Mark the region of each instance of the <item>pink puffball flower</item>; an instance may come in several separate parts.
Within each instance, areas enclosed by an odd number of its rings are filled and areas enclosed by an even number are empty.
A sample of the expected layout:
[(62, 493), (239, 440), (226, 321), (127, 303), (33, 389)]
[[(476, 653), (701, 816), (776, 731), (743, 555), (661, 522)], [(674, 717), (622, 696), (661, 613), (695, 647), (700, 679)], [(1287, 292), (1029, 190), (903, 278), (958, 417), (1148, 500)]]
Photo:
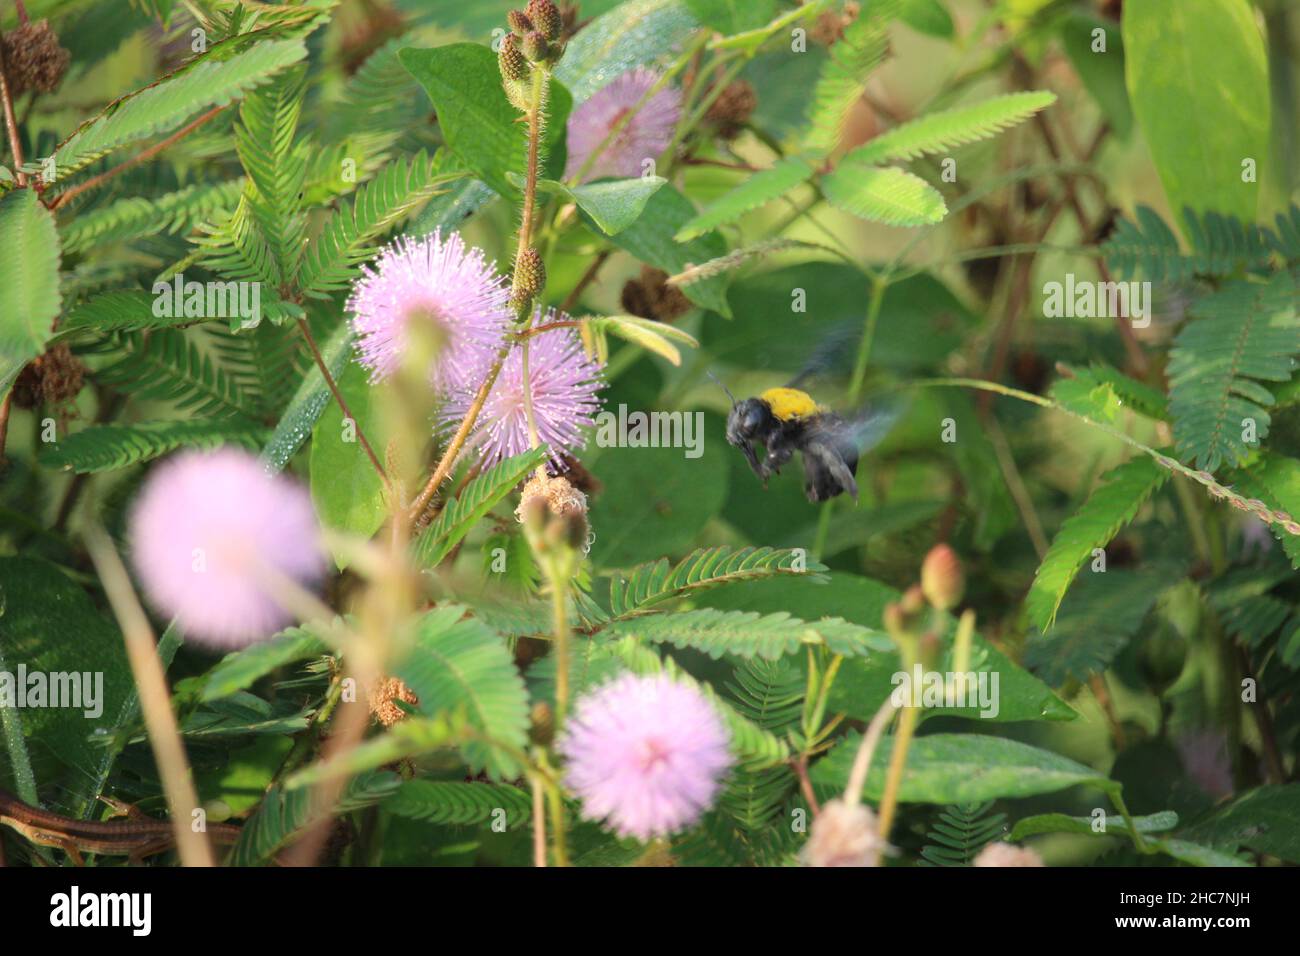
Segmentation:
[(645, 159), (653, 161), (671, 144), (681, 110), (682, 102), (680, 90), (667, 86), (650, 97), (603, 149), (584, 173), (588, 158), (605, 142), (611, 131), (642, 99), (659, 80), (659, 74), (643, 66), (620, 75), (574, 109), (567, 123), (568, 158), (564, 178), (570, 179), (582, 173), (583, 182), (604, 178), (628, 178), (643, 175)]
[(626, 673), (580, 699), (558, 746), (566, 760), (565, 783), (581, 799), (584, 818), (606, 821), (621, 837), (634, 837), (644, 842), (692, 825), (714, 803), (731, 762), (728, 733), (717, 711), (701, 691), (664, 674), (644, 677)]
[(372, 264), (364, 266), (346, 304), (357, 338), (358, 361), (371, 371), (371, 381), (384, 380), (400, 366), (410, 341), (414, 322), (427, 322), (443, 344), (432, 377), (436, 385), (463, 379), (468, 369), (482, 364), (484, 354), (497, 352), (510, 320), (508, 285), (478, 249), (467, 247), (459, 235), (435, 232), (421, 238), (404, 237), (389, 245)]
[(154, 469), (131, 509), (129, 527), (132, 562), (150, 603), (161, 613), (175, 618), (187, 636), (216, 649), (236, 649), (269, 637), (291, 621), (291, 615), (267, 592), (267, 572), (275, 572), (306, 587), (322, 578), (326, 564), (309, 495), (302, 487), (282, 476), (269, 474), (256, 456), (229, 447), (212, 453), (185, 452)]
[[(554, 328), (528, 337), (527, 362), (533, 414), (540, 442), (550, 449), (552, 460), (581, 449), (585, 443), (582, 429), (593, 426), (600, 403), (598, 393), (603, 385), (600, 362), (586, 356), (580, 336), (570, 327)], [(483, 468), (530, 449), (524, 382), (524, 350), (521, 343), (511, 349), (481, 411), (469, 445), (481, 452)], [(470, 382), (449, 394), (441, 412), (443, 427), (454, 428), (463, 419), (486, 372), (486, 367)], [(534, 318), (534, 328), (568, 319), (560, 313), (539, 311)]]

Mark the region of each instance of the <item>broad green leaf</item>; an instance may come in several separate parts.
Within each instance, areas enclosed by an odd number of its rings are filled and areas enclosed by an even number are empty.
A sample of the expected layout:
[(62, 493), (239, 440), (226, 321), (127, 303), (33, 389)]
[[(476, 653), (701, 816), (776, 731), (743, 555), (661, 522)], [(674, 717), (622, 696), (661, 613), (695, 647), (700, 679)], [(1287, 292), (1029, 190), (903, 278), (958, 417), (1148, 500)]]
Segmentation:
[(1071, 583), (1084, 563), (1093, 560), (1093, 549), (1104, 548), (1119, 530), (1131, 520), (1145, 501), (1168, 480), (1170, 472), (1146, 455), (1139, 455), (1105, 475), (1101, 484), (1075, 513), (1068, 518), (1052, 543), (1037, 572), (1025, 603), (1030, 615), (1041, 631), (1049, 630)]
[(0, 197), (0, 306), (0, 400), (6, 395), (23, 366), (40, 354), (53, 331), (53, 323), (60, 309), (61, 299), (59, 281), (60, 247), (53, 216), (40, 202), (34, 190), (25, 188), (12, 190)]
[(1127, 86), (1136, 115), (1154, 159), (1171, 208), (1179, 213), (1186, 208), (1230, 214), (1250, 223), (1256, 216), (1259, 184), (1243, 181), (1243, 162), (1252, 161), (1262, 167), (1269, 158), (1270, 94), (1265, 49), (1253, 6), (1246, 0), (1131, 0), (1124, 4), (1122, 23)]
[[(0, 694), (6, 705), (19, 704), (17, 709), (35, 765), (52, 759), (81, 773), (92, 774), (101, 748), (93, 741), (97, 729), (110, 730), (134, 685), (123, 642), (116, 626), (98, 609), (83, 589), (54, 565), (38, 558), (0, 556), (0, 644), (11, 673), (0, 679)], [(56, 683), (69, 693), (80, 687), (79, 700), (56, 703), (48, 695), (58, 689), (51, 675), (66, 674), (71, 684)], [(44, 699), (34, 698), (30, 675), (43, 674)], [(10, 695), (20, 692), (18, 667), (27, 673), (25, 700), (15, 701)]]
[(521, 752), (527, 745), (529, 697), (504, 641), (478, 620), (463, 617), (467, 609), (450, 605), (426, 613), (421, 620), (410, 653), (395, 671), (419, 699), (418, 710), (430, 716), (463, 710), (470, 725), (489, 739), (470, 742), (462, 748), (467, 762), (475, 773), (485, 769), (496, 778), (513, 779), (522, 769), (516, 759), (498, 744)]
[(928, 114), (885, 132), (845, 156), (842, 162), (861, 165), (873, 165), (893, 160), (910, 160), (937, 153), (946, 153), (965, 145), (989, 138), (1006, 129), (1018, 124), (1056, 101), (1055, 94), (1043, 91), (1007, 94), (974, 104)]
[(642, 561), (685, 552), (696, 538), (701, 527), (720, 510), (727, 493), (727, 465), (721, 454), (706, 454), (698, 458), (687, 458), (690, 448), (675, 447), (605, 447), (591, 467), (605, 488), (591, 503), (590, 522), (596, 534), (590, 557), (598, 565), (606, 568), (628, 566)]
[(720, 226), (734, 222), (746, 213), (782, 196), (812, 177), (813, 169), (805, 160), (794, 157), (779, 161), (771, 167), (746, 178), (742, 183), (686, 223), (674, 237), (680, 242), (689, 241), (705, 234)]
[(684, 0), (686, 6), (702, 24), (725, 35), (732, 35), (764, 26), (776, 15), (776, 0)]
[(847, 159), (825, 178), (822, 185), (828, 201), (835, 207), (865, 219), (895, 226), (917, 226), (941, 222), (948, 211), (942, 196), (931, 186), (914, 174), (892, 167), (878, 168)]
[(230, 53), (235, 41), (215, 46), (208, 53), (154, 84), (114, 101), (102, 112), (82, 125), (56, 149), (53, 157), (58, 178), (62, 178), (108, 152), (133, 142), (174, 130), (206, 108), (226, 105), (277, 72), (306, 57), (306, 45), (299, 39), (261, 41), (239, 52)]
[[(690, 201), (672, 185), (668, 184), (656, 191), (635, 223), (612, 238), (612, 242), (641, 261), (675, 275), (691, 265), (720, 257), (728, 252), (725, 240), (715, 232), (710, 232), (684, 243), (677, 242), (674, 237), (686, 223), (695, 217), (696, 211)], [(726, 296), (727, 278), (722, 276), (682, 286), (682, 291), (693, 303), (727, 317), (731, 315)]]
[(594, 93), (622, 74), (636, 67), (651, 64), (675, 50), (699, 28), (699, 22), (681, 0), (628, 0), (590, 22), (570, 41), (556, 71), (556, 76), (570, 89), (575, 103), (582, 103)]
[(227, 655), (212, 668), (205, 677), (201, 699), (207, 703), (247, 689), (257, 680), (286, 665), (326, 654), (330, 647), (308, 627), (290, 627), (269, 640)]
[(372, 536), (383, 523), (388, 513), (384, 483), (359, 440), (363, 434), (379, 455), (387, 445), (379, 388), (369, 383), (366, 370), (358, 363), (349, 361), (336, 382), (356, 420), (346, 419), (337, 402), (330, 401), (312, 431), (309, 474), (311, 493), (316, 512), (324, 527), (362, 537)]
[[(1086, 766), (1046, 750), (1013, 740), (976, 734), (935, 734), (916, 737), (908, 749), (899, 794), (900, 801), (939, 804), (975, 803), (998, 798), (1026, 797), (1058, 791), (1081, 783), (1113, 794), (1119, 792), (1119, 785)], [(855, 732), (843, 738), (810, 772), (814, 784), (828, 792), (843, 791), (862, 736)], [(864, 790), (865, 798), (876, 801), (883, 795), (887, 769), (895, 738), (883, 737), (874, 752)]]
[[(428, 49), (405, 48), (398, 53), (399, 60), (420, 83), (432, 101), (447, 145), (470, 170), (501, 196), (512, 199), (519, 194), (509, 175), (523, 176), (525, 170), (527, 133), (526, 124), (519, 122), (521, 113), (507, 101), (495, 56), (488, 47), (471, 43), (459, 43)], [(548, 120), (543, 139), (544, 168), (554, 180), (566, 166), (563, 144), (565, 126), (572, 102), (569, 92), (560, 82), (550, 82)]]
[[(1065, 17), (1061, 26), (1062, 46), (1076, 72), (1119, 138), (1125, 140), (1129, 138), (1133, 124), (1133, 112), (1125, 82), (1125, 56), (1121, 32), (1112, 21), (1095, 18), (1086, 13), (1078, 12)], [(1099, 39), (1096, 31), (1102, 31)]]
[(632, 225), (642, 214), (648, 201), (668, 181), (661, 177), (650, 176), (590, 183), (571, 187), (552, 180), (541, 180), (538, 184), (539, 190), (560, 195), (574, 202), (607, 235), (616, 235)]
[(434, 568), (489, 511), (506, 497), (531, 472), (546, 460), (547, 450), (539, 447), (504, 460), (476, 478), (457, 496), (447, 501), (438, 516), (420, 535), (414, 543), (416, 561), (422, 568)]
[[(332, 395), (318, 367), (313, 366), (304, 377), (262, 452), (262, 458), (268, 469), (274, 472), (282, 471), (301, 445), (310, 436), (315, 423), (332, 399)], [(350, 323), (344, 321), (339, 323), (327, 341), (321, 344), (320, 349), (325, 365), (336, 380), (342, 373), (352, 354), (352, 331)]]
[(941, 0), (904, 0), (898, 18), (919, 32), (942, 39), (951, 39), (954, 34), (954, 24), (951, 16)]
[[(1060, 813), (1047, 813), (1024, 818), (1016, 822), (1007, 838), (1010, 842), (1020, 842), (1028, 837), (1049, 833), (1063, 833), (1087, 835), (1110, 835), (1129, 836), (1130, 830), (1127, 821), (1120, 815), (1106, 816), (1103, 822), (1090, 817), (1073, 817)], [(1178, 814), (1172, 811), (1164, 811), (1150, 815), (1134, 817), (1133, 821), (1137, 832), (1145, 834), (1166, 832), (1175, 828), (1179, 821)], [(1100, 822), (1102, 829), (1096, 829)]]

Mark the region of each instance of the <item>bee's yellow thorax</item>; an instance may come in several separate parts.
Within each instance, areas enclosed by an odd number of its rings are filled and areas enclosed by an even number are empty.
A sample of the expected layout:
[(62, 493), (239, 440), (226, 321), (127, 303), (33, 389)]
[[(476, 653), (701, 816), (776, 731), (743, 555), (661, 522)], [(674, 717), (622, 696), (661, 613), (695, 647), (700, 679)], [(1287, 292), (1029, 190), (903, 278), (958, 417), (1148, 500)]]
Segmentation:
[(823, 409), (805, 392), (791, 388), (779, 387), (766, 390), (758, 397), (768, 405), (774, 417), (782, 422), (790, 419), (811, 417)]

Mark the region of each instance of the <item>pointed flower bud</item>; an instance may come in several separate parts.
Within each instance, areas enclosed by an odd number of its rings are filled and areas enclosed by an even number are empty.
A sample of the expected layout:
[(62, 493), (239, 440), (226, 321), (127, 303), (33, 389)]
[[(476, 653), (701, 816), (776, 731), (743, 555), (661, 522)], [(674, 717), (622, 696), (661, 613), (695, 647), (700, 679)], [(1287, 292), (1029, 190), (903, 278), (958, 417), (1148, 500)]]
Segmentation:
[(532, 21), (524, 11), (512, 10), (507, 13), (507, 19), (510, 26), (513, 31), (521, 37), (536, 29)]
[(964, 573), (960, 560), (954, 550), (948, 544), (940, 544), (933, 547), (924, 560), (921, 571), (921, 588), (926, 598), (933, 606), (942, 610), (950, 610), (960, 602), (964, 592), (965, 584)]
[(546, 272), (543, 259), (536, 249), (530, 248), (523, 251), (518, 260), (513, 281), (513, 292), (516, 299), (521, 302), (533, 299), (546, 287)]

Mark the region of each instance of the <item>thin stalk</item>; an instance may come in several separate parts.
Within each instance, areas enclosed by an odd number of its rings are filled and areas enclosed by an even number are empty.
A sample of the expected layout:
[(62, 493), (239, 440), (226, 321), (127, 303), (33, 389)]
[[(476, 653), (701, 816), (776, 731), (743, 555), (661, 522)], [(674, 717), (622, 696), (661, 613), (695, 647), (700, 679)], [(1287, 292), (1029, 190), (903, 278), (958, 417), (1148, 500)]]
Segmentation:
[(885, 701), (869, 723), (854, 759), (844, 794), (844, 802), (851, 806), (860, 802), (874, 753), (884, 729), (896, 709), (891, 695)]
[(343, 415), (354, 423), (358, 440), (385, 486), (389, 486), (388, 477), (375, 452), (361, 429), (360, 424), (352, 413), (324, 359), (305, 319), (299, 318), (297, 323), (315, 362)]
[(7, 71), (2, 47), (0, 47), (0, 107), (2, 107), (7, 136), (15, 167), (14, 171), (15, 181), (20, 188), (27, 185), (27, 176), (23, 169), (25, 162), (16, 118), (13, 107), (12, 93), (7, 77)]
[(123, 634), (128, 658), (134, 677), (147, 732), (167, 800), (179, 855), (183, 866), (210, 867), (216, 864), (205, 832), (196, 832), (189, 824), (194, 810), (200, 806), (172, 705), (152, 628), (136, 596), (128, 575), (108, 535), (95, 523), (84, 532), (86, 545)]
[(540, 776), (532, 775), (530, 779), (532, 795), (533, 849), (534, 867), (545, 868), (547, 865), (546, 842), (546, 825), (544, 791)]

